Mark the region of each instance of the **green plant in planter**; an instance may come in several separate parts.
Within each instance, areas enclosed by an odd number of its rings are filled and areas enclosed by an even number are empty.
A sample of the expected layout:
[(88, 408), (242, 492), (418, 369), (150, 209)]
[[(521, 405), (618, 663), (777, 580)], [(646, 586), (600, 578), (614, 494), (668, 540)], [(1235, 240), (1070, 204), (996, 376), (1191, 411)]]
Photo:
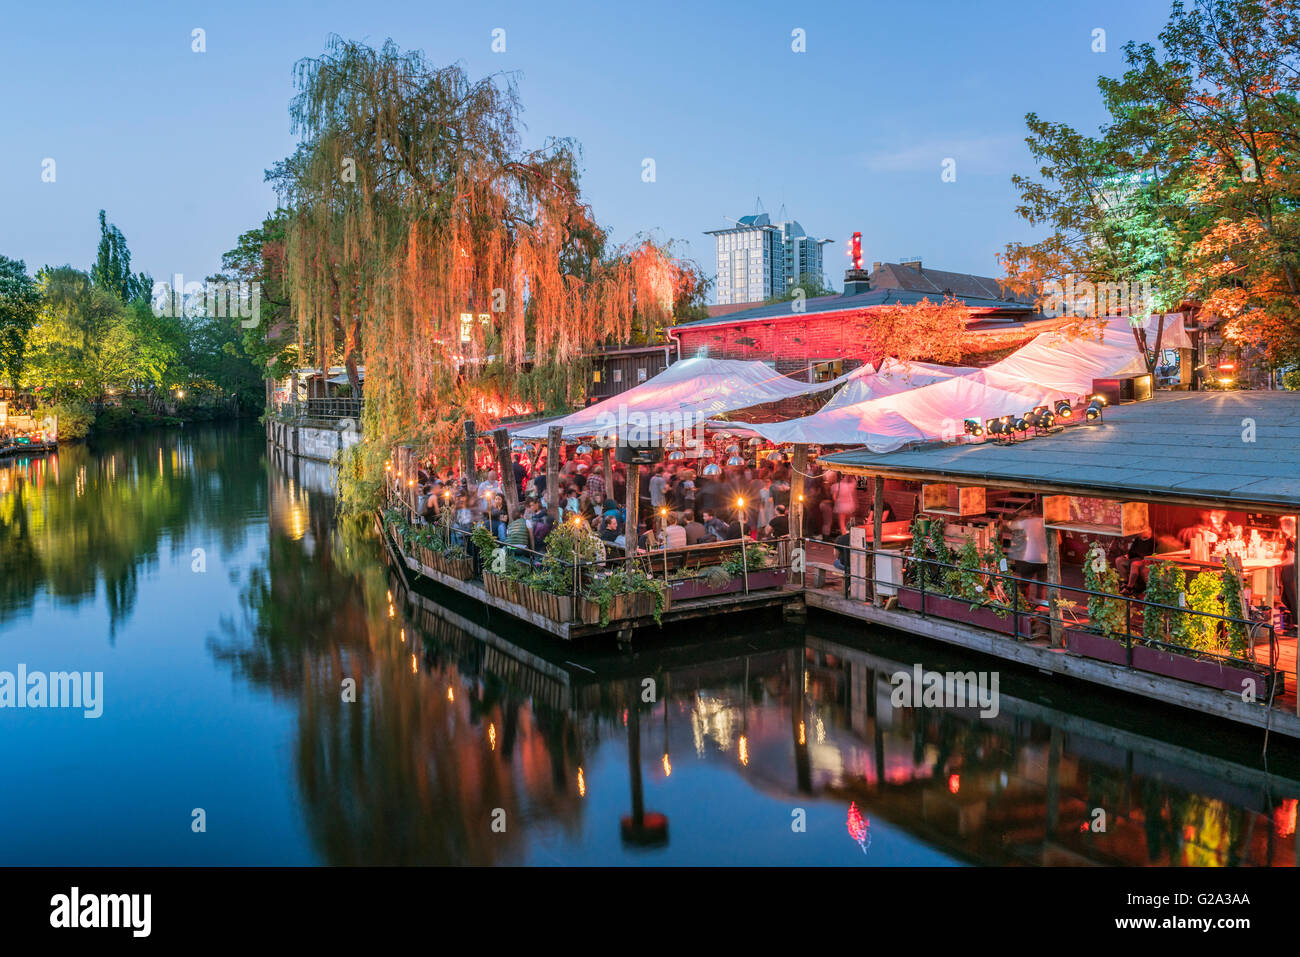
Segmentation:
[[(1225, 567), (1220, 574), (1222, 603), (1225, 609), (1224, 614), (1237, 619), (1241, 616), (1243, 590), (1242, 581), (1234, 571)], [(1247, 626), (1239, 621), (1225, 622), (1226, 650), (1230, 655), (1240, 658), (1245, 657), (1249, 646)]]
[(657, 624), (661, 624), (661, 615), (667, 604), (667, 589), (664, 582), (654, 577), (638, 562), (629, 567), (620, 567), (590, 583), (583, 595), (599, 606), (601, 615), (600, 622), (602, 626), (609, 623), (613, 601), (618, 595), (649, 594), (654, 596), (653, 616)]
[(571, 594), (573, 584), (571, 575), (565, 570), (555, 566), (548, 567), (544, 565), (542, 568), (533, 571), (525, 578), (525, 582), (530, 586), (546, 593), (563, 596)]
[(1186, 590), (1186, 579), (1183, 570), (1171, 562), (1157, 559), (1148, 566), (1148, 582), (1145, 601), (1163, 605), (1174, 606), (1174, 608), (1157, 608), (1143, 606), (1143, 639), (1149, 643), (1157, 642), (1186, 647), (1188, 642), (1187, 614), (1177, 609)]
[(956, 569), (948, 569), (944, 577), (949, 596), (970, 602), (971, 611), (980, 606), (986, 598), (983, 582), (984, 577), (980, 554), (974, 539), (968, 537), (964, 541), (956, 557)]
[(474, 526), (469, 535), (470, 542), (476, 550), (485, 569), (492, 572), (493, 553), (500, 546), (489, 528), (483, 522)]
[(1225, 607), (1221, 597), (1223, 582), (1221, 575), (1209, 570), (1203, 570), (1192, 580), (1187, 590), (1187, 600), (1191, 610), (1202, 614), (1189, 616), (1187, 623), (1188, 647), (1198, 650), (1216, 650), (1221, 647), (1220, 632), (1222, 623), (1219, 619), (1202, 617), (1202, 615), (1225, 615)]
[(1104, 546), (1097, 542), (1092, 542), (1084, 562), (1084, 587), (1091, 592), (1103, 592), (1117, 597), (1103, 597), (1089, 594), (1087, 603), (1089, 624), (1091, 628), (1107, 638), (1118, 638), (1124, 631), (1124, 604), (1118, 596), (1120, 588), (1118, 573), (1107, 561)]
[(572, 579), (575, 562), (582, 566), (580, 573), (583, 579), (589, 579), (604, 557), (603, 543), (585, 522), (568, 521), (556, 525), (546, 537), (543, 565), (565, 573)]
[(941, 519), (931, 519), (927, 522), (918, 517), (914, 518), (911, 527), (912, 538), (910, 554), (916, 560), (908, 563), (904, 582), (910, 587), (933, 589), (946, 581), (946, 575), (949, 569), (921, 564), (923, 558), (951, 565), (953, 556), (944, 536), (945, 522)]
[(750, 572), (761, 571), (771, 563), (773, 558), (771, 550), (762, 544), (756, 543), (750, 543), (744, 547), (743, 559), (740, 550), (725, 556), (718, 566), (724, 569), (731, 578), (742, 577), (746, 571)]

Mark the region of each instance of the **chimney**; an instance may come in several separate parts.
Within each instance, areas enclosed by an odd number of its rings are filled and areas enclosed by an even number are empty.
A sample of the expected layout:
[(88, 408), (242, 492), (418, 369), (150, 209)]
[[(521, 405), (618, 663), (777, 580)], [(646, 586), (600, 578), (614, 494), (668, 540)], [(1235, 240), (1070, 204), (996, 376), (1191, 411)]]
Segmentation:
[(870, 291), (870, 274), (867, 270), (859, 268), (849, 268), (845, 273), (843, 296), (856, 295)]
[(915, 268), (918, 272), (922, 271), (922, 263), (920, 259), (911, 260), (900, 262), (901, 266)]
[(876, 261), (872, 263), (872, 268), (871, 270), (872, 274), (879, 272), (881, 266), (881, 262)]

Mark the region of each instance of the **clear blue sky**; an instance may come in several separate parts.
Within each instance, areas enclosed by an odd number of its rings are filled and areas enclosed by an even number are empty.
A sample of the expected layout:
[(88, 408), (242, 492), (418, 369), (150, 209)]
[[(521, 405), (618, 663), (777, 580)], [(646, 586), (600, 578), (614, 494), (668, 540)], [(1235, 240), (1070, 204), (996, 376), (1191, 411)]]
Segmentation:
[[(812, 234), (836, 240), (827, 250), (827, 278), (840, 283), (849, 233), (861, 229), (866, 262), (918, 256), (934, 267), (998, 275), (995, 255), (1007, 241), (1033, 238), (1015, 214), (1011, 173), (1031, 171), (1022, 118), (1030, 111), (1092, 131), (1103, 117), (1095, 77), (1120, 72), (1125, 40), (1153, 41), (1169, 15), (1168, 0), (942, 0), (800, 4), (736, 0), (684, 3), (357, 2), (349, 0), (265, 4), (244, 0), (110, 4), (47, 2), (10, 4), (0, 40), (0, 76), (5, 94), (0, 130), (0, 252), (28, 263), (90, 265), (97, 240), (96, 212), (104, 207), (127, 236), (136, 266), (160, 280), (178, 271), (196, 280), (218, 268), (221, 253), (275, 205), (263, 171), (292, 150), (287, 110), (294, 61), (322, 51), (327, 34), (423, 50), (434, 62), (462, 61), (472, 76), (516, 70), (529, 142), (569, 135), (583, 145), (585, 196), (618, 242), (646, 229), (688, 242), (687, 252), (713, 274), (713, 245), (702, 233), (763, 205), (774, 217), (781, 205)], [(206, 53), (191, 52), (191, 30), (206, 30)], [(956, 159), (957, 182), (941, 182), (941, 162)], [(506, 30), (506, 52), (491, 52), (492, 30)], [(40, 180), (44, 158), (57, 161), (55, 183)], [(655, 159), (656, 182), (642, 182), (642, 160)], [(1091, 51), (1095, 28), (1106, 30), (1106, 53)], [(790, 49), (795, 28), (806, 31), (806, 53)]]

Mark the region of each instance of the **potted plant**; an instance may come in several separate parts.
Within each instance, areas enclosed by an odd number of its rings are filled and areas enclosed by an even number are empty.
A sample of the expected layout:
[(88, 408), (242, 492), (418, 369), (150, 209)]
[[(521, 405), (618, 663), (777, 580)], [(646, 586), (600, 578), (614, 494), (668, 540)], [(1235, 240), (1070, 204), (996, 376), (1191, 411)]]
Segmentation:
[(1108, 563), (1104, 546), (1097, 542), (1092, 542), (1084, 562), (1084, 587), (1090, 592), (1099, 592), (1105, 594), (1089, 594), (1087, 601), (1087, 622), (1069, 624), (1064, 627), (1064, 639), (1067, 650), (1075, 654), (1119, 664), (1127, 664), (1128, 657), (1126, 645), (1124, 603), (1119, 596), (1120, 586), (1118, 572)]

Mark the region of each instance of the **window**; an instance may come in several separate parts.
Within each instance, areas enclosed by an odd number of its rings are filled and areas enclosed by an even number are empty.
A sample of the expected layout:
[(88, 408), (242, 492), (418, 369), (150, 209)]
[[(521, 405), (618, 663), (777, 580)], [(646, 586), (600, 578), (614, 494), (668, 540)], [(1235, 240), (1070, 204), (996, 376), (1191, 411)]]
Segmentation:
[(640, 367), (637, 371), (637, 381), (642, 382), (646, 381), (647, 377), (647, 371), (645, 367)]

